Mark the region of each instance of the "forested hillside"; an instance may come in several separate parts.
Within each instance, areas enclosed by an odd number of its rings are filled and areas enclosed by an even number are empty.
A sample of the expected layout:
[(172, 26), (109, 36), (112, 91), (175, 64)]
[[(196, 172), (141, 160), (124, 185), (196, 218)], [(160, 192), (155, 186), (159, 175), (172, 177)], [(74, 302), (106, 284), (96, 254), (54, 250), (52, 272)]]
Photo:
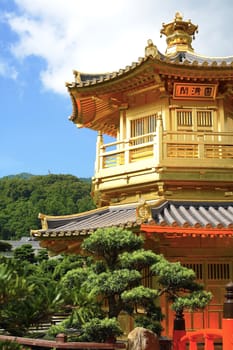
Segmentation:
[(17, 239), (30, 234), (30, 229), (36, 229), (41, 227), (38, 217), (38, 213), (44, 213), (50, 215), (59, 215), (72, 214), (92, 209), (95, 207), (90, 195), (91, 189), (91, 181), (88, 179), (80, 179), (71, 175), (58, 175), (51, 174), (42, 176), (12, 176), (0, 178), (0, 239)]

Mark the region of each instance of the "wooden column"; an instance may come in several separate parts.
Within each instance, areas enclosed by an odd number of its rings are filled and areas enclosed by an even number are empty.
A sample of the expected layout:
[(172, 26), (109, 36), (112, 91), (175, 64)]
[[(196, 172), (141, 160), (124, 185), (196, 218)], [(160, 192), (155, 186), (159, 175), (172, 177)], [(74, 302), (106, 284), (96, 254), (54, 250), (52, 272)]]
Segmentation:
[(186, 334), (185, 325), (185, 321), (184, 317), (183, 310), (179, 310), (181, 311), (176, 311), (175, 320), (174, 319), (173, 337), (173, 350), (184, 350), (180, 347), (179, 346), (179, 342), (182, 337)]
[(223, 306), (223, 318), (222, 322), (223, 338), (223, 350), (233, 350), (233, 282), (230, 282), (230, 283), (226, 285), (226, 293), (225, 295), (226, 299)]
[(103, 156), (101, 155), (102, 151), (103, 141), (103, 137), (101, 131), (98, 131), (97, 139), (96, 144), (96, 153), (95, 168), (95, 172), (98, 173), (100, 169), (101, 171), (103, 168)]
[(157, 114), (156, 131), (156, 135), (154, 138), (154, 158), (156, 162), (156, 165), (160, 165), (163, 160), (163, 151), (164, 153), (163, 146), (163, 129), (162, 120), (162, 116), (160, 113), (158, 116)]

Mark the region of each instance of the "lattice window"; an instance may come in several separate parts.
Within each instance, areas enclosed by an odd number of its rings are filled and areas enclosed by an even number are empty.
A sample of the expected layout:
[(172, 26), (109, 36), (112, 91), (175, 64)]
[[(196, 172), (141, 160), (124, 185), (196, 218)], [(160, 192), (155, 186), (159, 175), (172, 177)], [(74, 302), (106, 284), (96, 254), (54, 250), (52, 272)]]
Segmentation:
[(195, 131), (202, 130), (212, 130), (213, 124), (213, 112), (210, 110), (202, 110), (194, 108), (192, 109), (179, 109), (176, 111), (177, 121), (177, 129), (180, 130), (191, 130)]
[(178, 128), (181, 127), (192, 127), (193, 123), (192, 112), (192, 110), (177, 110), (177, 124)]
[(156, 115), (151, 115), (136, 119), (130, 121), (130, 137), (133, 138), (139, 136), (143, 136), (134, 140), (132, 140), (131, 144), (135, 145), (152, 141), (153, 140), (153, 136), (152, 135), (144, 136), (142, 135), (144, 135), (149, 134), (155, 132), (156, 128)]
[(203, 111), (199, 110), (201, 111), (197, 111), (197, 127), (200, 128), (204, 128), (202, 127), (207, 128), (205, 127), (209, 128), (213, 126), (212, 113), (211, 111)]
[(186, 263), (181, 265), (183, 265), (183, 266), (191, 269), (195, 272), (196, 276), (196, 277), (198, 280), (202, 280), (203, 278), (203, 264), (199, 263)]
[(208, 269), (208, 280), (229, 280), (230, 278), (230, 264), (228, 263), (210, 263), (207, 265)]

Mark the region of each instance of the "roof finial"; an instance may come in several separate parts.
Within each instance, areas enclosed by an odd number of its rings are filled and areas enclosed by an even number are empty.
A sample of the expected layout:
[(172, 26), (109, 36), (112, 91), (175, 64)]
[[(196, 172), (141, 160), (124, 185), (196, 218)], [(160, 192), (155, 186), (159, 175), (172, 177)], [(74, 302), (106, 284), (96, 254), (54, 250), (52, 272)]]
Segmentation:
[(172, 55), (178, 52), (194, 51), (191, 45), (192, 41), (195, 37), (195, 33), (198, 33), (198, 26), (193, 24), (190, 20), (186, 20), (188, 21), (183, 20), (183, 16), (178, 10), (175, 14), (175, 19), (171, 22), (166, 24), (162, 24), (163, 28), (161, 29), (160, 33), (165, 35), (167, 37), (166, 42), (167, 40), (167, 46), (166, 55)]
[(182, 21), (183, 20), (183, 16), (180, 12), (176, 12), (175, 15), (175, 20), (179, 20)]
[(155, 57), (158, 55), (158, 50), (156, 46), (154, 45), (152, 40), (150, 39), (148, 39), (146, 48), (145, 49), (145, 56), (148, 57), (150, 56), (154, 58)]

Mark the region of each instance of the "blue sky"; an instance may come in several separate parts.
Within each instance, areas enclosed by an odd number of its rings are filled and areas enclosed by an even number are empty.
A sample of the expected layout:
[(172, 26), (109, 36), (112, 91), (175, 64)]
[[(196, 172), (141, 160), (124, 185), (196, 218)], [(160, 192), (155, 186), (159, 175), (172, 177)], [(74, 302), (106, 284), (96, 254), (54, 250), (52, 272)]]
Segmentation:
[(166, 47), (165, 38), (160, 38), (160, 31), (163, 22), (168, 23), (174, 18), (175, 12), (180, 11), (186, 19), (191, 19), (193, 23), (199, 25), (199, 31), (193, 44), (195, 52), (208, 56), (233, 56), (232, 36), (233, 0), (188, 1), (184, 0), (66, 0), (0, 0), (0, 123), (0, 177), (23, 172), (45, 175), (49, 173), (60, 174), (71, 174), (81, 177), (91, 177), (94, 173), (96, 132), (85, 129), (78, 129), (68, 119), (72, 111), (71, 101), (65, 87), (65, 82), (74, 80), (72, 73), (74, 69), (84, 72), (98, 73), (118, 70), (132, 63), (142, 56), (148, 39), (152, 39), (161, 52), (165, 52)]

